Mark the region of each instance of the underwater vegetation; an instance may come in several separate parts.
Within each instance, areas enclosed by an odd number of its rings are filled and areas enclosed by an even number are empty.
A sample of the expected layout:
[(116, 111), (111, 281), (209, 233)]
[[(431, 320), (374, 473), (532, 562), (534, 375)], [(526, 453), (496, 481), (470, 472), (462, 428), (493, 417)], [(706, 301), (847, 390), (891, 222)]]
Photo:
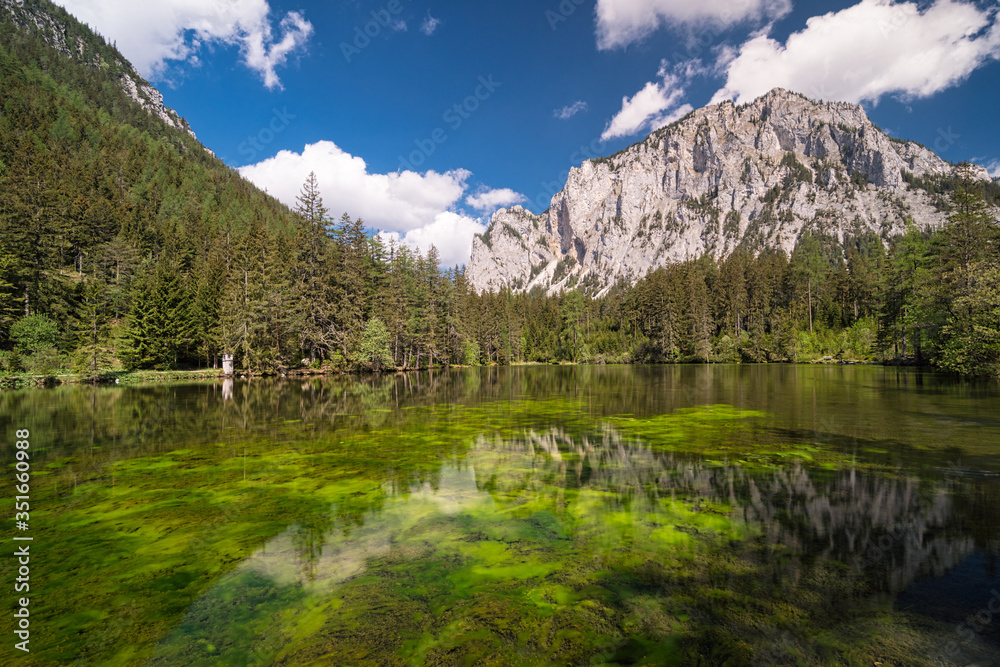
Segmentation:
[[(936, 617), (913, 591), (977, 564), (967, 586), (952, 592), (969, 615), (988, 604), (1000, 542), (1000, 483), (987, 471), (974, 475), (968, 466), (1000, 455), (995, 421), (969, 412), (967, 401), (944, 407), (939, 392), (928, 400), (963, 417), (943, 425), (938, 448), (902, 428), (889, 432), (852, 426), (848, 411), (811, 422), (760, 401), (734, 401), (734, 392), (687, 391), (657, 405), (605, 400), (623, 387), (661, 384), (623, 368), (618, 382), (571, 382), (563, 372), (542, 368), (526, 377), (464, 370), (411, 389), (403, 379), (240, 385), (223, 395), (221, 387), (65, 388), (56, 395), (72, 412), (33, 439), (53, 443), (40, 451), (32, 519), (38, 547), (36, 605), (39, 641), (23, 664), (176, 665), (326, 664), (503, 665), (943, 665), (994, 664), (1000, 642), (996, 626), (960, 634), (953, 618)], [(0, 403), (1, 419), (13, 423), (33, 408), (23, 393)], [(858, 369), (857, 386), (873, 380), (869, 369)]]

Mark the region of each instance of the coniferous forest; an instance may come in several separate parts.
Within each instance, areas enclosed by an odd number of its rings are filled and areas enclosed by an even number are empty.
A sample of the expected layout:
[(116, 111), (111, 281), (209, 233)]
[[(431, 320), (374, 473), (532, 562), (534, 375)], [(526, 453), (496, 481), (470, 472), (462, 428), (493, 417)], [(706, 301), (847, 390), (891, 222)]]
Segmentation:
[(721, 260), (703, 257), (654, 271), (633, 286), (620, 284), (598, 299), (582, 293), (473, 293), (461, 267), (442, 267), (433, 248), (426, 254), (388, 243), (346, 212), (338, 219), (325, 207), (313, 176), (305, 174), (298, 204), (291, 210), (241, 178), (188, 135), (145, 112), (120, 89), (113, 48), (66, 17), (79, 31), (84, 57), (72, 59), (4, 21), (0, 31), (0, 372), (46, 374), (69, 370), (94, 376), (121, 369), (216, 368), (224, 351), (234, 353), (238, 370), (255, 374), (290, 372), (307, 367), (335, 371), (410, 369), (456, 365), (527, 363), (792, 362), (823, 358), (924, 364), (966, 376), (1000, 376), (1000, 230), (996, 219), (997, 184), (973, 180), (967, 173), (933, 184), (950, 202), (950, 224), (931, 233), (912, 225), (905, 236), (885, 240), (874, 234), (838, 239), (817, 230), (803, 234), (793, 253), (738, 251)]

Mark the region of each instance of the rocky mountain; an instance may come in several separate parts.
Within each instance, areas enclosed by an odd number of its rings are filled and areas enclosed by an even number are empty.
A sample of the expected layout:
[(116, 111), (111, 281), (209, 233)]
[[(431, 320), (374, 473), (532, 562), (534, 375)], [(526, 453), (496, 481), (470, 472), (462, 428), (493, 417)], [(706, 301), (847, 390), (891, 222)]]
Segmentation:
[(46, 42), (60, 53), (90, 67), (112, 71), (116, 76), (118, 84), (125, 93), (142, 108), (168, 125), (196, 137), (186, 120), (175, 111), (165, 106), (162, 94), (145, 80), (130, 63), (122, 59), (114, 47), (99, 39), (93, 40), (94, 34), (61, 8), (50, 3), (36, 0), (0, 0), (0, 20), (9, 20), (21, 30), (34, 35)]
[[(908, 220), (923, 228), (941, 225), (946, 220), (946, 204), (936, 185), (955, 175), (956, 167), (919, 144), (891, 138), (872, 123), (860, 106), (844, 103), (818, 103), (792, 92), (776, 89), (749, 104), (739, 106), (727, 101), (695, 112), (611, 157), (591, 160), (571, 170), (566, 187), (552, 198), (550, 208), (538, 216), (518, 206), (496, 212), (486, 233), (475, 238), (467, 276), (477, 290), (542, 288), (550, 293), (579, 286), (592, 295), (603, 293), (619, 280), (637, 281), (653, 268), (707, 253), (723, 257), (741, 245), (756, 252), (769, 247), (791, 252), (804, 228), (839, 238), (872, 231), (885, 239), (904, 231)], [(989, 178), (985, 169), (977, 168), (979, 177)]]

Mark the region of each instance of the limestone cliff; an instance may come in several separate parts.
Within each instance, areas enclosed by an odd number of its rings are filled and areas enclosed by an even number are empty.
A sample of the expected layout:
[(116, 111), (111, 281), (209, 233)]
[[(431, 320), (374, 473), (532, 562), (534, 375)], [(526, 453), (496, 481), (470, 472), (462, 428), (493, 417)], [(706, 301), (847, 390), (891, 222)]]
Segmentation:
[(709, 253), (721, 258), (741, 245), (749, 249), (781, 248), (790, 253), (804, 227), (839, 237), (871, 230), (886, 239), (904, 231), (908, 219), (923, 228), (944, 223), (944, 200), (917, 185), (954, 174), (955, 167), (921, 145), (891, 138), (871, 123), (862, 107), (845, 103), (816, 103), (794, 93), (777, 89), (742, 107), (726, 102), (699, 110), (613, 156), (586, 162), (571, 170), (565, 189), (553, 196), (549, 210), (537, 216), (519, 207), (497, 211), (486, 234), (475, 238), (467, 274), (474, 288), (527, 290), (538, 286), (550, 292), (580, 286), (590, 293), (601, 293), (621, 279), (635, 282), (655, 267)]

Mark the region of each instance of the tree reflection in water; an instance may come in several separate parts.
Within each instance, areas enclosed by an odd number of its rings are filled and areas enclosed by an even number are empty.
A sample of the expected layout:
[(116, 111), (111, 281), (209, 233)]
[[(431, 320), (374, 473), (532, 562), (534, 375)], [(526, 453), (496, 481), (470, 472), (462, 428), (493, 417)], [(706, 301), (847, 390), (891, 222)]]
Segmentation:
[(25, 663), (164, 664), (434, 664), (486, 662), (648, 664), (990, 664), (1000, 645), (996, 624), (957, 627), (989, 603), (998, 552), (1000, 437), (996, 389), (889, 369), (786, 367), (480, 368), (398, 376), (101, 388), (80, 387), (0, 394), (0, 422), (32, 430), (33, 499), (43, 511), (47, 550), (37, 597), (39, 618), (51, 619), (49, 641)]
[[(525, 431), (520, 437), (479, 436), (460, 459), (444, 462), (431, 479), (407, 484), (394, 477), (383, 484), (377, 506), (365, 511), (335, 509), (333, 526), (296, 526), (276, 538), (193, 608), (215, 605), (224, 592), (264, 577), (280, 590), (303, 591), (313, 607), (338, 601), (353, 624), (324, 621), (321, 646), (352, 647), (368, 658), (406, 653), (406, 645), (371, 643), (371, 624), (398, 625), (413, 657), (431, 660), (445, 646), (464, 655), (477, 655), (468, 645), (440, 636), (456, 623), (476, 630), (486, 647), (512, 641), (481, 611), (486, 600), (504, 590), (532, 603), (492, 608), (498, 619), (547, 613), (563, 620), (560, 632), (583, 632), (577, 624), (598, 619), (612, 638), (633, 633), (640, 643), (601, 641), (600, 632), (577, 643), (623, 661), (625, 647), (669, 661), (715, 656), (759, 665), (798, 659), (823, 662), (824, 650), (848, 657), (891, 655), (907, 664), (965, 664), (940, 649), (953, 637), (953, 629), (891, 612), (893, 599), (920, 580), (943, 576), (974, 554), (999, 552), (1000, 488), (989, 478), (926, 479), (853, 469), (816, 471), (800, 460), (772, 469), (706, 460), (702, 456), (663, 451), (606, 423), (591, 433), (573, 435), (561, 428)], [(996, 647), (988, 633), (963, 644), (962, 658), (989, 655)], [(374, 598), (427, 617), (425, 624), (404, 623), (387, 607), (366, 608)], [(523, 630), (515, 644), (545, 662), (544, 638), (525, 639)], [(316, 659), (315, 644), (289, 653), (291, 662)], [(861, 626), (867, 643), (853, 653), (854, 625)], [(587, 601), (597, 608), (596, 617), (581, 615)], [(190, 640), (178, 634), (164, 644)], [(979, 611), (970, 599), (968, 613)]]

